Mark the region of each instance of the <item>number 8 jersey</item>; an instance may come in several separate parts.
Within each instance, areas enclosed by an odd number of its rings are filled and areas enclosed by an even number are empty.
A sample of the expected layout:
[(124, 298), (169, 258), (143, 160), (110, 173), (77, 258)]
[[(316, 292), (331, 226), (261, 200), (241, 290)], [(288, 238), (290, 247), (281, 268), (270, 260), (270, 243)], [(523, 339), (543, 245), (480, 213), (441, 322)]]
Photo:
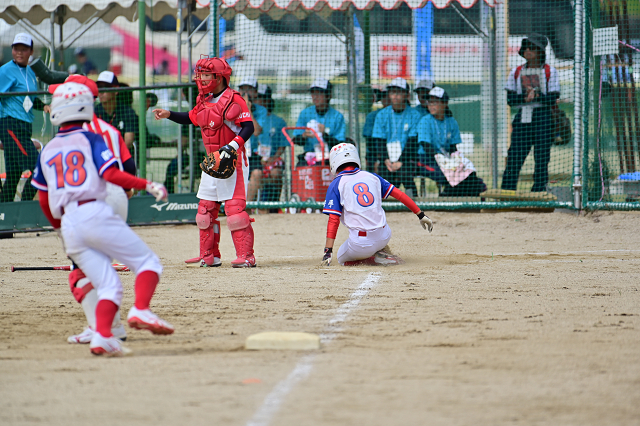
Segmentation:
[(74, 127), (69, 129), (63, 130), (44, 147), (38, 158), (32, 184), (37, 189), (48, 192), (49, 205), (54, 218), (60, 219), (62, 215), (62, 209), (72, 202), (92, 199), (103, 200), (107, 197), (106, 182), (101, 176), (107, 168), (118, 162), (100, 135), (88, 132), (78, 127)]
[(331, 183), (327, 191), (323, 213), (341, 216), (341, 221), (349, 228), (364, 231), (369, 231), (380, 228), (386, 225), (386, 217), (381, 205), (381, 201), (389, 196), (395, 186), (379, 176), (356, 168), (357, 169), (340, 172)]

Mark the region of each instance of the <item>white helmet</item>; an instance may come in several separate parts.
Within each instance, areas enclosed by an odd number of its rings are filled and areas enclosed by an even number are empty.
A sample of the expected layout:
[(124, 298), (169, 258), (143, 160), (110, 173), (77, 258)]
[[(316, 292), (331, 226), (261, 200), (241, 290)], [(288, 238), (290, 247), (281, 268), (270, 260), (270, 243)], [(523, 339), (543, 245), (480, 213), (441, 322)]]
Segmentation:
[(347, 143), (340, 143), (332, 148), (329, 155), (330, 165), (331, 172), (335, 175), (337, 173), (337, 169), (342, 165), (348, 163), (356, 163), (360, 168), (361, 164), (359, 154), (357, 148), (353, 144)]
[(54, 92), (51, 104), (50, 120), (53, 125), (58, 126), (68, 122), (79, 121), (92, 121), (94, 116), (94, 99), (93, 94), (89, 88), (83, 84), (72, 82), (68, 82), (58, 86)]

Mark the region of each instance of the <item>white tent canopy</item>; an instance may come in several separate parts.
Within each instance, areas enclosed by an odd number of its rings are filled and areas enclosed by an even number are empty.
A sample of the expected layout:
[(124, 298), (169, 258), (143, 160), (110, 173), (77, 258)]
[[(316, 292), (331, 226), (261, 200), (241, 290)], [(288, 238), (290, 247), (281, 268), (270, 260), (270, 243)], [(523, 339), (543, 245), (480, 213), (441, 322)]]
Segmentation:
[[(63, 32), (66, 36), (64, 43), (64, 49), (79, 47), (88, 48), (96, 48), (120, 46), (123, 42), (122, 36), (117, 32), (112, 29), (110, 25), (102, 21), (99, 21), (84, 32), (80, 29), (81, 25), (76, 19), (70, 19), (65, 22), (63, 26)], [(25, 32), (25, 29), (18, 25), (10, 25), (0, 21), (0, 44), (9, 46), (11, 44), (16, 34), (21, 32)], [(42, 34), (49, 34), (51, 25), (50, 20), (47, 19), (32, 27)], [(38, 38), (34, 38), (34, 47), (44, 46), (49, 47)], [(60, 41), (59, 32), (55, 32), (55, 45), (60, 47)]]
[[(72, 18), (84, 23), (95, 17), (99, 17), (104, 22), (111, 23), (117, 17), (122, 16), (131, 21), (137, 20), (138, 0), (40, 0), (35, 6), (31, 0), (14, 0), (13, 4), (0, 5), (0, 17), (12, 25), (23, 19), (35, 25), (40, 24), (43, 20), (51, 18), (51, 13), (55, 12), (65, 20)], [(179, 0), (145, 0), (148, 15), (153, 7), (153, 17), (160, 17), (167, 15), (175, 15)], [(206, 6), (198, 5), (194, 14), (202, 19), (209, 14), (208, 2)]]
[[(332, 11), (347, 11), (351, 5), (358, 10), (371, 10), (377, 3), (385, 10), (398, 8), (403, 2), (413, 9), (423, 8), (429, 1), (437, 8), (446, 8), (453, 2), (457, 2), (464, 8), (470, 8), (480, 0), (302, 0), (221, 0), (222, 4), (221, 9), (222, 16), (229, 19), (239, 12), (251, 19), (256, 19), (262, 14), (266, 14), (275, 19), (279, 19), (287, 13), (294, 15), (301, 20), (312, 13), (329, 15)], [(490, 6), (494, 6), (499, 0), (483, 0)], [(199, 0), (198, 4), (205, 3)]]

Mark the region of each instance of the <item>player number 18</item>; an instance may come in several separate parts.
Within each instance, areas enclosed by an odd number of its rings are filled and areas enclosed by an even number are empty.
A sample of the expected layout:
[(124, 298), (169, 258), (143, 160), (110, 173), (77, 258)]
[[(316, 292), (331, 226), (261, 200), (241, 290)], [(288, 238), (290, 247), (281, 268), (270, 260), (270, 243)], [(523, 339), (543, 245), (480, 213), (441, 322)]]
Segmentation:
[(56, 174), (57, 189), (64, 187), (65, 183), (70, 186), (80, 186), (85, 182), (87, 175), (84, 165), (85, 158), (82, 152), (78, 151), (70, 151), (65, 157), (64, 162), (66, 165), (66, 170), (64, 170), (63, 163), (63, 154), (59, 153), (47, 162), (47, 165), (54, 167)]
[(353, 190), (357, 197), (358, 202), (361, 206), (366, 207), (371, 206), (374, 202), (374, 196), (370, 191), (368, 185), (362, 182), (361, 183), (357, 183), (353, 186)]

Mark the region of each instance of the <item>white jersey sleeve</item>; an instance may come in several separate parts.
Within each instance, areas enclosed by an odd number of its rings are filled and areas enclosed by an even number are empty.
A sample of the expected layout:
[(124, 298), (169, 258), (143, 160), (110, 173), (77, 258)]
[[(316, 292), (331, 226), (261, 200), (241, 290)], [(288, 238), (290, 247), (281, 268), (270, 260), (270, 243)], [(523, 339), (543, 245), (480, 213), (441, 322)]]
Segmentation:
[(105, 143), (101, 136), (83, 130), (78, 128), (62, 131), (46, 145), (39, 156), (32, 182), (33, 186), (42, 191), (48, 191), (49, 207), (54, 218), (61, 218), (63, 207), (72, 202), (92, 199), (103, 200), (107, 197), (106, 182), (101, 176), (106, 169), (117, 163), (116, 159)]

